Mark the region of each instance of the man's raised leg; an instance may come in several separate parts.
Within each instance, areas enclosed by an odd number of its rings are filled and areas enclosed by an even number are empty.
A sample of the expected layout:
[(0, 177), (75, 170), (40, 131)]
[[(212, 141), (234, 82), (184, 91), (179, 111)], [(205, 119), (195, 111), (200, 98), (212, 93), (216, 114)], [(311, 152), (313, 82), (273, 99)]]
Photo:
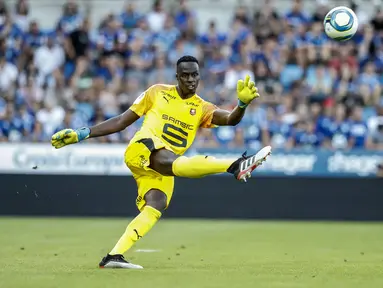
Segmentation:
[(164, 175), (173, 176), (192, 178), (198, 178), (214, 174), (218, 174), (227, 172), (233, 174), (237, 180), (241, 180), (244, 181), (251, 176), (251, 172), (264, 162), (271, 153), (271, 146), (266, 146), (257, 153), (253, 155), (247, 156), (244, 154), (240, 159), (218, 159), (214, 157), (200, 155), (189, 157), (181, 156), (179, 157), (170, 151), (163, 149), (156, 151), (151, 154), (150, 163), (151, 161), (150, 167), (156, 171)]

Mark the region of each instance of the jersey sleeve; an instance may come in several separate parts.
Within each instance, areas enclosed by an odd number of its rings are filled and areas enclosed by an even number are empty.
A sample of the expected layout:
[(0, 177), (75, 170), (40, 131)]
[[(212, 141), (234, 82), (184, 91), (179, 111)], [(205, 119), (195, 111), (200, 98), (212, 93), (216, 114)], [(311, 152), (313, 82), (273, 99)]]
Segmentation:
[(213, 128), (218, 126), (213, 124), (212, 125), (212, 121), (214, 113), (218, 108), (213, 104), (209, 102), (204, 101), (203, 103), (201, 120), (200, 123), (200, 127), (205, 128)]
[(155, 88), (156, 87), (152, 86), (141, 94), (136, 99), (132, 105), (129, 109), (135, 113), (140, 117), (144, 115), (151, 109), (154, 102), (155, 94)]

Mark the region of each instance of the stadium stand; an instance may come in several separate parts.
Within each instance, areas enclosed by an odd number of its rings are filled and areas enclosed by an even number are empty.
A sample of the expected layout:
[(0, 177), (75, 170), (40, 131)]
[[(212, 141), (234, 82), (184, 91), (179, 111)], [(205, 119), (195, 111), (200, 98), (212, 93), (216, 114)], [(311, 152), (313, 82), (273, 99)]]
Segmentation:
[[(311, 9), (302, 9), (307, 1), (278, 1), (278, 10), (271, 0), (251, 2), (237, 5), (237, 1), (166, 1), (54, 1), (18, 1), (0, 1), (0, 140), (7, 142), (47, 142), (55, 131), (68, 127), (75, 128), (94, 124), (114, 116), (125, 110), (147, 86), (157, 83), (175, 83), (174, 64), (180, 56), (188, 54), (198, 57), (202, 63), (203, 73), (199, 93), (204, 98), (230, 110), (236, 102), (235, 85), (237, 80), (248, 73), (254, 78), (262, 97), (249, 108), (243, 122), (236, 127), (222, 127), (211, 130), (201, 130), (195, 145), (199, 147), (248, 147), (256, 149), (265, 144), (287, 149), (294, 147), (338, 149), (360, 148), (373, 150), (383, 148), (383, 102), (382, 98), (383, 68), (383, 9), (349, 4), (356, 12), (361, 23), (359, 31), (351, 41), (339, 43), (330, 40), (323, 34), (322, 21), (331, 4), (323, 0), (311, 5)], [(127, 142), (140, 125), (139, 121), (122, 133), (88, 141), (111, 143)]]

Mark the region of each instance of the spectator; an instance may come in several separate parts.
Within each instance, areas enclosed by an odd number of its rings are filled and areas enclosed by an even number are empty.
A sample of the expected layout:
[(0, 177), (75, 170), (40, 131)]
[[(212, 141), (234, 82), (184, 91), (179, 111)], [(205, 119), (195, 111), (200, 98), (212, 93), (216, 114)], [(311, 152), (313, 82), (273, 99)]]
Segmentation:
[(322, 145), (323, 141), (323, 136), (320, 134), (316, 133), (314, 123), (311, 121), (305, 121), (307, 122), (302, 122), (302, 125), (298, 132), (294, 134), (294, 146), (304, 148), (312, 148), (319, 147)]
[(371, 21), (371, 25), (373, 26), (374, 30), (379, 32), (383, 31), (383, 9), (381, 7), (377, 7), (376, 13)]
[(368, 62), (365, 67), (363, 73), (359, 75), (358, 84), (359, 92), (362, 96), (366, 104), (368, 104), (373, 105), (378, 103), (379, 101), (380, 96), (381, 92), (381, 88), (379, 79), (375, 71), (375, 67), (374, 63), (370, 62)]
[(259, 43), (263, 43), (264, 40), (272, 36), (276, 36), (280, 34), (281, 30), (280, 26), (280, 18), (279, 14), (277, 10), (274, 6), (274, 0), (264, 0), (264, 2), (261, 9), (257, 10), (254, 14), (254, 22), (253, 26), (255, 31), (256, 38)]
[(7, 106), (6, 107), (6, 111), (4, 116), (0, 121), (0, 126), (1, 134), (2, 134), (11, 142), (21, 142), (22, 139), (24, 134), (24, 130), (23, 123), (19, 116), (16, 112), (14, 108), (14, 106), (12, 102), (8, 102)]
[(67, 81), (73, 76), (71, 84), (72, 88), (75, 82), (86, 70), (89, 64), (88, 61), (89, 60), (88, 49), (90, 48), (89, 29), (89, 23), (86, 19), (79, 28), (70, 33), (68, 37), (65, 40), (65, 46), (66, 62), (64, 68), (64, 75)]
[(43, 104), (42, 109), (37, 112), (36, 117), (37, 122), (39, 122), (42, 126), (42, 132), (40, 133), (43, 133), (44, 137), (48, 137), (48, 138), (45, 139), (48, 140), (49, 136), (47, 135), (53, 135), (53, 134), (65, 118), (65, 110), (60, 106), (54, 104), (53, 102), (49, 101), (45, 101)]
[(347, 72), (350, 76), (355, 77), (358, 72), (358, 65), (357, 60), (354, 54), (355, 54), (354, 47), (352, 43), (350, 42), (340, 46), (342, 48), (334, 51), (335, 56), (331, 58), (328, 66), (333, 70), (332, 73), (336, 73), (336, 75), (343, 75), (343, 72)]
[(295, 30), (293, 25), (287, 24), (283, 32), (278, 35), (278, 42), (284, 54), (285, 59), (289, 56), (290, 51), (298, 48), (301, 46), (301, 42)]
[(357, 106), (353, 109), (350, 119), (349, 141), (349, 147), (352, 148), (361, 148), (365, 147), (369, 140), (368, 129), (367, 125), (363, 119), (362, 112), (363, 112), (361, 107)]
[(6, 55), (0, 55), (0, 89), (1, 93), (8, 93), (12, 94), (14, 91), (18, 75), (18, 71), (17, 67), (13, 64), (9, 62), (6, 61), (5, 56)]
[(128, 31), (129, 31), (136, 27), (138, 22), (138, 21), (142, 16), (136, 11), (134, 3), (130, 2), (127, 2), (126, 6), (125, 4), (125, 10), (120, 16), (120, 20), (122, 23), (122, 27)]
[(23, 32), (17, 25), (12, 22), (12, 20), (11, 16), (7, 14), (7, 15), (4, 16), (4, 21), (3, 25), (0, 26), (0, 36), (2, 39), (6, 39), (6, 43), (9, 48), (10, 48), (14, 45), (16, 41), (20, 40), (23, 36)]
[(138, 22), (137, 27), (133, 29), (129, 37), (129, 41), (131, 41), (137, 38), (139, 38), (143, 39), (144, 44), (145, 48), (149, 48), (151, 46), (152, 42), (155, 38), (153, 33), (150, 31), (147, 20), (145, 18), (141, 18)]
[(29, 13), (29, 5), (27, 1), (28, 0), (18, 0), (15, 5), (15, 12), (13, 16), (13, 20), (16, 25), (21, 31), (26, 32), (29, 26), (29, 20), (30, 22)]
[(269, 71), (267, 66), (266, 66), (265, 62), (261, 61), (253, 64), (254, 69), (255, 69), (254, 73), (255, 81), (259, 90), (260, 94), (266, 96), (260, 101), (264, 101), (268, 103), (278, 103), (280, 99), (280, 96), (282, 92), (282, 88), (278, 81), (278, 79)]
[(328, 124), (327, 128), (324, 132), (325, 141), (327, 141), (325, 145), (327, 148), (342, 149), (347, 149), (348, 145), (347, 135), (349, 135), (350, 129), (350, 123), (346, 119), (346, 110), (344, 105), (338, 104), (335, 110), (335, 116), (331, 118)]
[(187, 0), (179, 0), (179, 6), (176, 13), (175, 14), (175, 22), (177, 27), (182, 31), (187, 31), (189, 30), (194, 31), (195, 29), (195, 12), (191, 10), (190, 9), (187, 4)]
[(29, 135), (33, 132), (35, 124), (36, 118), (35, 120), (35, 116), (32, 110), (27, 107), (27, 105), (20, 105), (18, 108), (18, 118), (19, 118), (21, 122), (20, 126), (23, 127), (24, 135), (24, 136), (28, 136)]
[(206, 33), (205, 33), (200, 36), (200, 40), (203, 51), (205, 53), (205, 57), (209, 57), (215, 50), (225, 45), (226, 44), (227, 36), (225, 33), (221, 33), (217, 30), (215, 21), (210, 21), (209, 24), (208, 28)]
[(36, 21), (32, 21), (29, 26), (29, 30), (25, 35), (24, 42), (26, 46), (26, 48), (31, 48), (32, 50), (33, 51), (43, 45), (44, 41), (44, 35), (42, 31), (41, 31), (37, 22)]
[(315, 22), (311, 25), (311, 29), (306, 33), (305, 39), (307, 44), (308, 54), (308, 61), (312, 62), (319, 61), (328, 60), (330, 56), (330, 50), (331, 46), (329, 45), (329, 41), (323, 30), (323, 23), (319, 22)]
[(3, 25), (5, 22), (7, 16), (9, 16), (8, 9), (6, 4), (4, 0), (0, 0), (0, 25)]
[(383, 106), (379, 106), (377, 109), (377, 115), (369, 118), (368, 123), (368, 127), (371, 138), (370, 148), (372, 149), (379, 150), (383, 150)]
[[(290, 96), (285, 95), (287, 96), (283, 97), (281, 105), (277, 106), (277, 107), (276, 111), (279, 116), (282, 123), (293, 126), (292, 125), (300, 120), (299, 118), (298, 109), (297, 110), (293, 109), (297, 106), (295, 102), (297, 101)], [(310, 119), (305, 119), (308, 120)]]
[(129, 50), (126, 56), (126, 60), (128, 71), (129, 77), (137, 77), (142, 82), (146, 82), (146, 72), (148, 72), (150, 68), (153, 64), (154, 59), (154, 55), (151, 49), (145, 48), (144, 44), (144, 40), (140, 38), (135, 38), (130, 44)]
[(249, 37), (251, 37), (251, 32), (247, 26), (243, 23), (241, 19), (235, 19), (233, 23), (231, 31), (229, 32), (227, 41), (231, 48), (231, 53), (235, 56), (240, 55), (241, 53), (241, 47), (244, 42), (245, 44)]
[(171, 49), (176, 41), (180, 36), (180, 32), (178, 28), (174, 26), (174, 22), (173, 18), (169, 16), (170, 17), (167, 17), (162, 30), (158, 32), (156, 38), (155, 36), (154, 44), (156, 48), (158, 53), (165, 53)]
[(325, 68), (324, 64), (320, 64), (315, 67), (308, 68), (306, 79), (308, 86), (311, 91), (310, 101), (315, 102), (321, 102), (329, 96), (333, 86), (333, 81), (329, 70)]
[(85, 126), (90, 124), (95, 115), (96, 108), (97, 103), (96, 99), (102, 98), (101, 94), (105, 91), (105, 87), (104, 82), (100, 81), (99, 82), (97, 78), (94, 83), (93, 87), (86, 87), (88, 86), (81, 87), (77, 90), (74, 96), (75, 103), (71, 107), (76, 111), (73, 115), (78, 123), (83, 123), (79, 127)]
[(200, 58), (201, 54), (201, 50), (199, 44), (194, 41), (191, 40), (193, 39), (188, 38), (186, 34), (185, 33), (174, 43), (174, 48), (169, 51), (168, 56), (169, 61), (173, 67), (174, 67), (178, 59), (184, 55), (191, 55), (197, 58), (197, 59)]
[(47, 135), (43, 128), (43, 125), (39, 122), (37, 121), (34, 126), (34, 128), (31, 135), (27, 138), (29, 138), (28, 140), (32, 142), (44, 142), (48, 141), (49, 137), (51, 137), (51, 135)]
[(289, 24), (296, 26), (301, 26), (307, 24), (309, 21), (308, 16), (303, 12), (302, 1), (300, 0), (294, 0), (293, 3), (292, 9), (286, 15), (286, 19)]
[(268, 131), (264, 134), (265, 138), (261, 141), (266, 145), (270, 145), (276, 148), (284, 149), (288, 149), (293, 147), (293, 131), (292, 126), (283, 122), (281, 116), (277, 115), (275, 109), (269, 107), (267, 111), (267, 121), (265, 127), (262, 128)]
[(340, 101), (347, 104), (347, 105), (351, 106), (355, 104), (364, 105), (364, 99), (358, 94), (357, 85), (357, 81), (353, 75), (352, 76), (352, 71), (347, 64), (343, 64), (341, 69), (340, 78), (338, 78), (334, 86), (334, 90), (336, 98)]
[[(24, 78), (25, 76), (25, 83), (20, 83), (20, 85), (16, 92), (16, 98), (20, 99), (21, 104), (25, 104), (26, 105), (31, 109), (35, 109), (37, 107), (34, 107), (35, 103), (40, 103), (44, 98), (44, 93), (42, 89), (38, 86), (33, 76), (29, 74), (26, 78), (24, 73), (24, 77), (20, 77), (20, 78)], [(36, 111), (38, 110), (34, 110), (32, 111)]]
[(244, 25), (249, 26), (251, 23), (248, 13), (249, 8), (243, 5), (238, 5), (240, 6), (237, 6), (236, 10), (234, 13), (234, 20), (237, 19), (241, 21)]
[(34, 65), (37, 71), (37, 82), (40, 87), (47, 86), (52, 87), (56, 86), (61, 87), (63, 86), (63, 77), (60, 68), (64, 63), (65, 59), (64, 56), (64, 52), (63, 48), (59, 46), (54, 44), (54, 40), (52, 37), (48, 37), (45, 44), (37, 49), (34, 56)]
[(303, 78), (304, 72), (303, 66), (298, 64), (298, 58), (294, 56), (291, 55), (287, 62), (287, 63), (282, 69), (280, 75), (280, 79), (279, 79), (284, 90), (289, 90), (293, 87), (294, 83), (298, 83), (296, 82)]
[(99, 37), (97, 43), (98, 50), (102, 53), (110, 53), (108, 54), (116, 53), (120, 53), (122, 56), (124, 53), (125, 44), (127, 40), (127, 36), (124, 30), (120, 26), (117, 20), (113, 17), (106, 21), (106, 25), (100, 32)]
[(83, 19), (81, 15), (78, 10), (78, 6), (75, 0), (68, 0), (63, 6), (63, 12), (62, 16), (59, 20), (58, 22), (59, 26), (61, 26), (66, 34), (68, 34), (72, 32), (81, 26)]
[(40, 47), (44, 44), (45, 38), (43, 33), (40, 29), (38, 23), (35, 21), (31, 21), (29, 25), (29, 30), (25, 33), (23, 35), (23, 44), (22, 48), (23, 52), (19, 60), (19, 67), (23, 69), (26, 69), (33, 60), (33, 56), (35, 52), (36, 49)]
[(225, 74), (229, 66), (229, 61), (226, 60), (221, 50), (220, 49), (216, 49), (212, 52), (211, 56), (206, 61), (205, 71), (206, 75), (204, 78), (208, 85), (215, 86), (223, 82), (225, 78)]
[(259, 149), (262, 145), (262, 143), (267, 143), (268, 139), (267, 123), (266, 114), (266, 110), (257, 103), (253, 103), (249, 106), (248, 110), (240, 124), (244, 131), (244, 137), (245, 145), (253, 149)]
[(125, 84), (122, 89), (122, 93), (118, 95), (118, 100), (120, 104), (120, 108), (122, 112), (128, 109), (133, 103), (136, 98), (140, 95), (145, 88), (141, 86), (142, 83), (136, 78), (129, 78), (129, 80), (125, 82)]
[(147, 20), (149, 27), (149, 28), (152, 32), (157, 33), (163, 30), (164, 26), (167, 16), (163, 9), (163, 5), (162, 0), (155, 0), (153, 6), (152, 11), (149, 12), (147, 16)]
[(154, 69), (149, 73), (148, 78), (148, 86), (155, 85), (153, 84), (160, 83), (174, 83), (175, 81), (174, 68), (169, 66), (167, 63), (167, 60), (164, 54), (159, 54), (155, 60), (154, 63)]
[(369, 25), (368, 25), (355, 36), (359, 36), (358, 43), (359, 44), (358, 51), (358, 56), (362, 63), (365, 62), (369, 61), (373, 53), (372, 49), (374, 44), (374, 33), (373, 28)]
[(99, 65), (96, 72), (96, 77), (95, 82), (100, 83), (100, 87), (108, 86), (109, 89), (114, 92), (119, 90), (117, 89), (121, 84), (123, 73), (122, 67), (119, 67), (118, 62), (118, 58), (113, 55), (106, 54), (100, 57)]
[(231, 67), (227, 71), (225, 75), (225, 79), (224, 82), (225, 88), (229, 89), (230, 90), (234, 90), (236, 89), (237, 81), (246, 77), (246, 75), (250, 75), (251, 78), (254, 79), (254, 75), (252, 71), (245, 66), (239, 56), (233, 56), (231, 60)]

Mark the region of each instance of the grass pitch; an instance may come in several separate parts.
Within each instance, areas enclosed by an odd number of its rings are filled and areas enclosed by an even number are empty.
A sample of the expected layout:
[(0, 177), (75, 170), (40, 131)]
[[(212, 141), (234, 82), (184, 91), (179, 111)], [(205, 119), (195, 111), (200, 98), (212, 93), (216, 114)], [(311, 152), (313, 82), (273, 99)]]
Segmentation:
[[(253, 287), (305, 287), (368, 288), (383, 287), (383, 223), (309, 223), (239, 221), (163, 220), (127, 254), (127, 258), (145, 267), (143, 271), (98, 269), (97, 265), (100, 259), (113, 247), (128, 223), (128, 219), (60, 219), (22, 218), (0, 218), (0, 288), (91, 287), (146, 287), (150, 288)], [(159, 250), (151, 253), (136, 252), (137, 249), (144, 250)]]

